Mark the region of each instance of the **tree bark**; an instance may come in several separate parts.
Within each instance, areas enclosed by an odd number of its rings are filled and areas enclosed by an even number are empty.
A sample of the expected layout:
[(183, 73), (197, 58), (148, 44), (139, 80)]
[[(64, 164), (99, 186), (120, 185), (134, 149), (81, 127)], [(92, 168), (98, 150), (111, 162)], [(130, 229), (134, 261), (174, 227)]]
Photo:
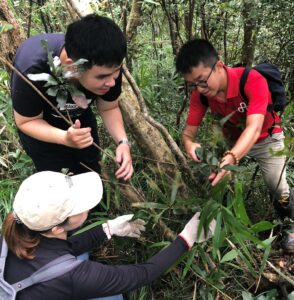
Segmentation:
[(241, 63), (243, 64), (247, 64), (250, 66), (252, 66), (254, 55), (255, 50), (256, 40), (258, 29), (257, 25), (259, 21), (258, 20), (257, 14), (256, 12), (256, 8), (252, 1), (248, 0), (244, 0), (243, 3), (243, 8), (242, 12), (243, 20), (244, 39), (243, 43), (242, 52)]
[[(19, 45), (25, 38), (25, 34), (20, 27), (14, 16), (12, 12), (12, 8), (8, 6), (8, 2), (4, 0), (0, 0), (0, 22), (8, 23), (12, 25), (13, 26), (13, 30), (8, 31), (1, 34), (0, 37), (0, 52), (2, 57), (11, 62), (15, 54), (16, 50)], [(11, 70), (6, 68), (9, 74)]]
[(141, 10), (143, 2), (144, 1), (132, 0), (132, 5), (130, 14), (128, 20), (126, 31), (126, 35), (127, 43), (130, 43), (136, 34), (137, 32), (137, 28), (141, 23), (141, 16), (142, 12)]

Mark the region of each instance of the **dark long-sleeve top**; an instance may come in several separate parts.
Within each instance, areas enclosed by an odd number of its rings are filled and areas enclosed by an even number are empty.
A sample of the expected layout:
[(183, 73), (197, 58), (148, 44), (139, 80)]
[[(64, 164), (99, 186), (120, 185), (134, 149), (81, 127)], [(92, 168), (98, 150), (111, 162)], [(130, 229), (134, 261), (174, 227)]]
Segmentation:
[[(21, 291), (17, 295), (17, 300), (34, 300), (38, 299), (47, 300), (77, 300), (114, 295), (126, 292), (143, 286), (150, 283), (157, 278), (163, 273), (183, 254), (188, 250), (187, 244), (181, 237), (177, 237), (177, 239), (166, 248), (156, 254), (144, 263), (138, 264), (111, 266), (92, 261), (85, 261), (69, 272), (59, 277), (46, 282), (37, 284)], [(91, 250), (98, 242), (106, 239), (106, 235), (103, 231), (101, 226), (97, 226), (79, 235), (73, 236), (66, 240), (41, 236), (41, 241), (36, 252), (36, 257), (32, 260), (26, 260), (17, 258), (13, 253), (9, 251), (6, 262), (4, 277), (7, 282), (12, 284), (21, 280), (29, 276), (38, 269), (52, 260), (62, 255), (70, 253), (76, 256)]]

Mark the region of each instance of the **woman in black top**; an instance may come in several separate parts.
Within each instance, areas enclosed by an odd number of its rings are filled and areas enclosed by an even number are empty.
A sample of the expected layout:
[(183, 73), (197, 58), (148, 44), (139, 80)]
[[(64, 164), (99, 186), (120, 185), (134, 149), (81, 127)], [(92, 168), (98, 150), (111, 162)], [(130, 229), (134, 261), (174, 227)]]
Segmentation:
[[(13, 205), (13, 212), (7, 215), (3, 224), (3, 236), (6, 240), (9, 248), (6, 264), (4, 277), (7, 282), (12, 284), (26, 278), (41, 267), (59, 256), (69, 253), (76, 256), (92, 249), (100, 241), (111, 238), (112, 235), (138, 237), (145, 228), (142, 219), (131, 220), (132, 215), (122, 216), (82, 233), (68, 238), (67, 233), (81, 226), (87, 217), (88, 211), (99, 203), (102, 196), (102, 184), (98, 173), (90, 172), (70, 177), (61, 173), (45, 171), (34, 174), (26, 179), (21, 185), (15, 197)], [(45, 300), (64, 300), (87, 299), (120, 294), (143, 286), (153, 281), (163, 273), (183, 254), (192, 246), (196, 240), (197, 230), (199, 222), (199, 214), (195, 214), (172, 244), (152, 257), (147, 262), (139, 264), (111, 266), (92, 261), (85, 261), (69, 272), (55, 279), (42, 283), (36, 284), (21, 291), (17, 295), (17, 299), (32, 300), (40, 299)], [(202, 234), (196, 241), (204, 241), (207, 237)], [(215, 224), (210, 224), (210, 237)]]

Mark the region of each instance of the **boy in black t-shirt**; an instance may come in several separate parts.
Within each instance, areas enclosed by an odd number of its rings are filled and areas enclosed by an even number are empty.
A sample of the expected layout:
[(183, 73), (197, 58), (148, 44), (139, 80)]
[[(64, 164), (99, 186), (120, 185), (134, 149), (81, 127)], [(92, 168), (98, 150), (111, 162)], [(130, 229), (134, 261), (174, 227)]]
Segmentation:
[[(41, 44), (41, 40), (47, 40), (48, 51), (52, 51), (52, 56), (59, 58), (62, 65), (68, 65), (73, 77), (69, 80), (85, 97), (68, 97), (64, 106), (58, 106), (57, 96), (49, 96), (46, 92), (49, 87), (44, 87), (47, 81), (38, 81), (33, 83), (67, 119), (69, 116), (74, 125), (69, 126), (48, 103), (26, 82), (16, 73), (12, 73), (12, 97), (15, 120), (21, 141), (26, 152), (32, 159), (38, 171), (48, 170), (59, 171), (63, 168), (68, 168), (71, 173), (78, 174), (89, 170), (82, 166), (81, 162), (93, 170), (99, 172), (99, 150), (91, 144), (99, 142), (95, 117), (90, 106), (95, 101), (106, 128), (116, 143), (116, 161), (121, 165), (115, 174), (118, 178), (129, 179), (132, 175), (133, 169), (129, 146), (120, 109), (117, 100), (121, 92), (121, 82), (122, 78), (121, 69), (122, 62), (126, 54), (126, 42), (122, 32), (114, 22), (107, 18), (91, 14), (69, 25), (66, 34), (47, 34), (34, 36), (25, 41), (18, 49), (14, 62), (15, 68), (28, 78), (28, 74), (52, 73), (48, 64), (48, 54)], [(76, 68), (73, 64), (80, 59), (86, 59), (82, 70)]]

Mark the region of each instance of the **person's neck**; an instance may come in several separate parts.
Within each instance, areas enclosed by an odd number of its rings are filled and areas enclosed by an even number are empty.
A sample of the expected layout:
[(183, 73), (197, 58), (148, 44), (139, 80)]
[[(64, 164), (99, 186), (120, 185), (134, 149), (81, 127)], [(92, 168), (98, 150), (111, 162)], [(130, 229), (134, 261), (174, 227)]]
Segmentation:
[(59, 57), (62, 64), (65, 64), (67, 57), (68, 59), (67, 53), (64, 47), (62, 49)]
[(57, 234), (54, 233), (50, 231), (51, 232), (46, 233), (42, 233), (40, 234), (48, 238), (56, 238), (64, 240), (67, 240), (67, 232), (65, 231), (61, 233)]

